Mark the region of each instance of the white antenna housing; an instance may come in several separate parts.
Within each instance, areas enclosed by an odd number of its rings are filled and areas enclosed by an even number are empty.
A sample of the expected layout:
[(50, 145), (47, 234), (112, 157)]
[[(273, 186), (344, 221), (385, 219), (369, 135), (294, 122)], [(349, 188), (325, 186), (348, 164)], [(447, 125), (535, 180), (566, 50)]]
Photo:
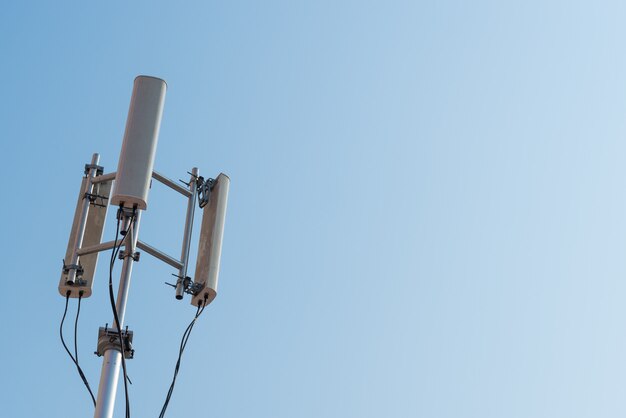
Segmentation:
[(164, 80), (155, 77), (145, 76), (137, 76), (135, 80), (118, 167), (110, 204), (130, 208), (135, 207), (142, 210), (146, 210), (149, 191), (158, 139), (166, 89), (167, 85)]
[[(93, 203), (87, 203), (85, 193), (87, 183), (91, 180), (84, 176), (82, 181), (67, 249), (64, 262), (71, 265), (75, 252), (77, 261), (83, 269), (82, 273), (78, 275), (76, 282), (71, 283), (67, 282), (69, 270), (62, 272), (58, 288), (61, 295), (65, 297), (69, 290), (70, 297), (77, 298), (81, 292), (83, 298), (91, 297), (94, 277), (99, 253), (95, 251), (81, 255), (77, 253), (80, 249), (98, 245), (101, 241), (107, 212), (106, 200), (110, 194), (111, 182), (102, 182), (94, 186), (93, 195), (98, 196)], [(83, 235), (80, 239), (81, 212), (86, 209), (86, 220), (84, 220)]]
[(216, 297), (220, 264), (221, 251), (230, 180), (228, 176), (222, 173), (216, 178), (213, 188), (210, 193), (209, 202), (203, 209), (202, 220), (194, 282), (203, 285), (202, 291), (192, 297), (191, 304), (197, 306), (207, 298), (206, 302), (207, 306)]

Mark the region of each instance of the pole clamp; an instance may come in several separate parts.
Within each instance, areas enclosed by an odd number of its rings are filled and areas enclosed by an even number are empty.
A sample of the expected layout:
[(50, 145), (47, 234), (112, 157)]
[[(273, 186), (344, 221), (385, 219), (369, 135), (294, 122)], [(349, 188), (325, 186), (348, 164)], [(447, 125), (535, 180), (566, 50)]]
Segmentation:
[(107, 207), (107, 203), (108, 197), (106, 196), (100, 195), (96, 193), (84, 193), (84, 198), (88, 199), (90, 203), (90, 205), (105, 208)]
[[(184, 293), (189, 294), (194, 296), (200, 293), (204, 288), (206, 284), (193, 282), (191, 278), (187, 276), (188, 277), (182, 277), (175, 274), (171, 274), (177, 278), (176, 284), (165, 282), (166, 285), (176, 288), (178, 287), (177, 285), (181, 284)], [(182, 299), (182, 294), (181, 297), (176, 299)]]
[(120, 250), (118, 257), (121, 260), (126, 259), (124, 258), (131, 257), (134, 261), (138, 262), (140, 259), (140, 252), (137, 251), (131, 254), (128, 253), (124, 250)]
[(96, 171), (96, 176), (99, 176), (103, 174), (104, 172), (104, 167), (99, 165), (93, 164), (85, 164), (84, 174), (87, 175), (88, 175), (91, 169), (95, 169)]
[(205, 207), (208, 203), (210, 198), (210, 194), (215, 184), (215, 179), (210, 178), (206, 180), (200, 175), (197, 180), (197, 184), (198, 202), (201, 209)]
[[(107, 351), (112, 349), (121, 352), (122, 348), (119, 339), (118, 331), (108, 328), (108, 323), (107, 326), (99, 328), (97, 350), (93, 353), (99, 357), (101, 357)], [(122, 331), (122, 338), (124, 350), (124, 357), (127, 359), (134, 359), (134, 349), (132, 348), (133, 332), (128, 330), (127, 326), (126, 329)]]
[(76, 279), (74, 283), (65, 282), (68, 284), (72, 285), (77, 284), (80, 286), (86, 284), (86, 282), (82, 278), (84, 271), (84, 270), (81, 264), (71, 264), (67, 265), (63, 259), (63, 262), (62, 273), (67, 276), (71, 270), (76, 270)]

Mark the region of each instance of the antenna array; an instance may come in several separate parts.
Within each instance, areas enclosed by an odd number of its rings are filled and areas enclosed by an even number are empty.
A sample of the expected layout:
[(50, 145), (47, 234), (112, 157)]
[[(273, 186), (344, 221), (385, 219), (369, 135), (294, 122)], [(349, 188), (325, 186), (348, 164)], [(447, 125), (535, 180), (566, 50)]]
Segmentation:
[[(90, 163), (86, 163), (58, 288), (61, 295), (67, 298), (86, 298), (92, 295), (95, 272), (99, 253), (105, 251), (118, 251), (123, 263), (115, 306), (113, 328), (100, 328), (97, 354), (104, 357), (94, 418), (112, 418), (120, 367), (127, 358), (132, 358), (134, 351), (130, 346), (133, 332), (123, 328), (133, 263), (139, 261), (141, 250), (176, 269), (175, 298), (181, 300), (186, 292), (191, 295), (191, 304), (197, 306), (200, 312), (216, 297), (223, 234), (230, 180), (223, 172), (214, 179), (204, 179), (197, 168), (191, 168), (189, 182), (184, 187), (153, 169), (166, 90), (166, 82), (156, 77), (140, 76), (135, 79), (122, 147), (116, 172), (106, 173), (99, 163), (99, 154), (94, 154)], [(171, 188), (188, 200), (180, 258), (174, 257), (139, 239), (139, 225), (142, 211), (147, 210), (150, 185), (153, 179)], [(201, 230), (194, 280), (187, 275), (191, 239), (196, 203), (202, 210)], [(118, 227), (123, 235), (122, 240), (101, 241), (108, 208), (116, 205)]]

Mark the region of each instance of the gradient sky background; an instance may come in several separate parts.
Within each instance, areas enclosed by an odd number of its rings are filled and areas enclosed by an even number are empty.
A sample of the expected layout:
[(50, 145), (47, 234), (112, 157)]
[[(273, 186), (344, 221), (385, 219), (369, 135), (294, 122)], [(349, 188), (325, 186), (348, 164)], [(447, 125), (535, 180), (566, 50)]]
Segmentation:
[[(232, 179), (218, 298), (207, 309), (191, 335), (167, 417), (276, 418), (362, 417), (495, 418), (613, 417), (626, 415), (626, 163), (626, 5), (618, 1), (236, 1), (4, 2), (0, 15), (1, 80), (0, 118), (4, 280), (0, 281), (3, 333), (0, 401), (4, 417), (85, 418), (93, 415), (90, 399), (57, 337), (64, 301), (56, 289), (84, 164), (98, 151), (107, 172), (116, 169), (134, 76), (145, 73), (166, 79), (168, 88), (155, 168), (176, 180), (196, 165), (205, 176), (226, 172)], [(180, 337), (196, 310), (163, 284), (174, 270), (145, 254), (135, 268), (126, 319), (135, 336), (136, 358), (129, 363), (132, 417), (157, 417), (171, 379)], [(174, 256), (179, 253), (185, 203), (173, 192), (155, 183), (139, 237)], [(92, 297), (83, 302), (79, 334), (80, 360), (93, 387), (97, 387), (102, 360), (93, 356), (98, 327), (112, 321), (107, 293), (107, 267), (101, 258)], [(113, 239), (115, 218), (110, 214), (104, 239)], [(123, 391), (118, 392), (116, 417), (123, 416)], [(71, 319), (65, 329), (71, 342)]]

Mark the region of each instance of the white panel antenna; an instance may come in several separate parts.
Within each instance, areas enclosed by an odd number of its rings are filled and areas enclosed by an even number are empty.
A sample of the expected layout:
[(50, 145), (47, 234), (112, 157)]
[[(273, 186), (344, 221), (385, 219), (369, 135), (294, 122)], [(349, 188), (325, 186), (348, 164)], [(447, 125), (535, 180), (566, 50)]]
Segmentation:
[(118, 165), (115, 185), (111, 200), (111, 205), (121, 205), (127, 208), (147, 209), (148, 194), (151, 180), (166, 90), (166, 84), (164, 80), (148, 76), (138, 76), (135, 80), (126, 124), (126, 128)]
[(191, 304), (196, 306), (200, 303), (209, 304), (216, 297), (222, 244), (230, 180), (228, 176), (222, 173), (216, 179), (209, 196), (208, 204), (203, 209), (201, 229), (199, 241), (194, 283), (202, 289), (193, 296)]
[(63, 261), (63, 268), (58, 288), (61, 295), (66, 296), (70, 291), (70, 297), (77, 298), (81, 296), (85, 298), (91, 296), (95, 271), (98, 258), (98, 250), (89, 251), (90, 249), (97, 248), (101, 241), (106, 218), (108, 202), (111, 186), (111, 181), (98, 181), (101, 177), (103, 168), (97, 165), (99, 157), (97, 153), (93, 155), (92, 164), (85, 166), (85, 176), (82, 180), (77, 202), (76, 208), (65, 257)]

